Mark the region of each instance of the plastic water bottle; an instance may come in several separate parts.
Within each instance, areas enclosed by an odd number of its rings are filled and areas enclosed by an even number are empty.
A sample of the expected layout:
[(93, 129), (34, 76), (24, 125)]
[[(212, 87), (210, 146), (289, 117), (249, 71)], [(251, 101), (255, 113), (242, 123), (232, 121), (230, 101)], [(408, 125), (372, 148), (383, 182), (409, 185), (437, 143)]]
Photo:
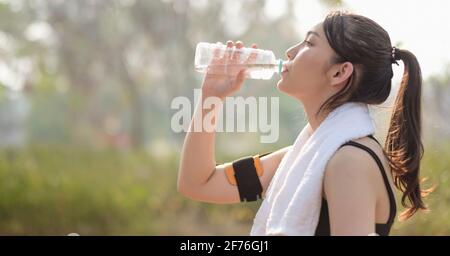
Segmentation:
[[(281, 74), (284, 61), (281, 59), (277, 59), (272, 51), (252, 48), (244, 48), (238, 49), (234, 47), (232, 48), (227, 48), (225, 44), (219, 43), (212, 44), (212, 43), (201, 42), (196, 45), (195, 60), (195, 70), (202, 73), (207, 72), (213, 74), (230, 75), (230, 76), (238, 74), (232, 70), (240, 70), (245, 67), (246, 71), (246, 77), (252, 79), (271, 79), (274, 73)], [(213, 56), (216, 49), (219, 58), (223, 57), (226, 51), (239, 52), (240, 59), (232, 62), (217, 62), (213, 61)], [(251, 59), (248, 58), (253, 54)]]

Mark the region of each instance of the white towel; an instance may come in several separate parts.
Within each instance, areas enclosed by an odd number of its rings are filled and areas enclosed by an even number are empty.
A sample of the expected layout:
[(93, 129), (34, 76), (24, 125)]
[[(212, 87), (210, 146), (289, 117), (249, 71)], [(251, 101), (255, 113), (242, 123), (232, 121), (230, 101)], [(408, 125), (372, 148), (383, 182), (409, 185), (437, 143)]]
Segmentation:
[(323, 178), (326, 165), (329, 160), (341, 145), (351, 140), (374, 134), (375, 130), (375, 125), (368, 108), (367, 104), (359, 103), (345, 103), (331, 112), (314, 132), (308, 123), (299, 134), (293, 145), (283, 158), (267, 190), (266, 195), (254, 219), (251, 235), (314, 235), (319, 218), (322, 198)]

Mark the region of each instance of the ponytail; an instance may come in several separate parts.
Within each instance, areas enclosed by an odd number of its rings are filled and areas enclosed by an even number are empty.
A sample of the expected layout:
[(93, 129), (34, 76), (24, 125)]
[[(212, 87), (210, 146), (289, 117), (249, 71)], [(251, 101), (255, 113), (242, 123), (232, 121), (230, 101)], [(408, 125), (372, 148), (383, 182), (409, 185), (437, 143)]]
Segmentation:
[(431, 191), (422, 191), (420, 188), (419, 174), (420, 170), (420, 161), (424, 153), (424, 148), (421, 139), (421, 95), (422, 79), (420, 66), (416, 58), (411, 52), (404, 50), (396, 49), (397, 58), (403, 61), (405, 68), (398, 95), (396, 98), (385, 145), (385, 150), (389, 160), (389, 164), (394, 174), (394, 185), (403, 192), (401, 201), (403, 206), (407, 209), (400, 215), (400, 219), (404, 220), (409, 218), (420, 209), (426, 210), (427, 208), (423, 201), (423, 197)]

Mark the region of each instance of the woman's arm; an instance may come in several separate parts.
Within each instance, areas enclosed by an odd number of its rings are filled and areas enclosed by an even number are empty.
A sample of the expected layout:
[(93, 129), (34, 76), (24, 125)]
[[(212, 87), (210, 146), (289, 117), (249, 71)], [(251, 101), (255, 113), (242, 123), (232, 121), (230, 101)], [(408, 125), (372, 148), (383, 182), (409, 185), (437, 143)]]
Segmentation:
[[(219, 203), (231, 203), (240, 202), (239, 192), (237, 187), (229, 183), (224, 172), (225, 165), (216, 166), (215, 155), (215, 129), (209, 129), (214, 127), (210, 127), (206, 130), (201, 127), (194, 127), (194, 123), (203, 125), (203, 117), (213, 115), (213, 126), (215, 126), (215, 111), (212, 109), (204, 109), (200, 103), (209, 97), (216, 97), (222, 101), (228, 95), (229, 95), (240, 89), (245, 78), (244, 70), (232, 70), (233, 74), (223, 75), (206, 74), (202, 86), (202, 95), (196, 108), (182, 148), (177, 187), (179, 192), (195, 200)], [(285, 148), (260, 158), (264, 174), (260, 178), (263, 189), (263, 195), (279, 163), (287, 150), (287, 148)], [(213, 60), (214, 63), (220, 64), (225, 62), (229, 64), (239, 60), (238, 51), (230, 53), (228, 52), (222, 57), (216, 54)], [(242, 42), (236, 42), (236, 48), (244, 47)], [(234, 44), (228, 40), (227, 47), (232, 48)], [(250, 55), (248, 61), (257, 56)], [(256, 48), (255, 44), (251, 47)]]
[[(196, 132), (193, 131), (193, 121), (187, 133), (181, 154), (181, 160), (179, 169), (178, 186), (178, 191), (189, 198), (200, 201), (216, 203), (236, 203), (240, 202), (239, 192), (237, 187), (229, 183), (225, 173), (225, 169), (230, 163), (222, 164), (216, 166), (215, 155), (215, 133), (206, 131)], [(270, 182), (284, 154), (288, 151), (289, 147), (286, 147), (260, 158), (264, 172), (260, 179), (263, 190), (263, 198)], [(193, 118), (202, 111), (203, 117), (209, 110), (201, 110), (198, 105)]]
[(374, 182), (379, 171), (375, 169), (373, 161), (368, 154), (363, 151), (350, 147), (343, 147), (336, 152), (334, 156), (330, 159), (326, 168), (324, 182), (324, 189), (329, 209), (330, 227), (331, 235), (361, 235), (366, 236), (375, 232), (376, 189)]

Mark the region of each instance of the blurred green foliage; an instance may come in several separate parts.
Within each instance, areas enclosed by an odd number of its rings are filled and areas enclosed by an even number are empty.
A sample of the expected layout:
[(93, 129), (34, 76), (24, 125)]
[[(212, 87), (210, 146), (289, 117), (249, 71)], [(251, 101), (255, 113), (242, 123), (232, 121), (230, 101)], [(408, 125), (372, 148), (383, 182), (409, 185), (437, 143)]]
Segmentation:
[(182, 197), (176, 191), (177, 155), (157, 159), (145, 151), (123, 152), (115, 150), (94, 151), (83, 148), (48, 145), (32, 147), (18, 151), (0, 151), (0, 234), (28, 234), (64, 235), (75, 232), (84, 235), (137, 235), (240, 234), (247, 232), (249, 222), (254, 216), (256, 204), (240, 205), (210, 205), (193, 201)]
[[(49, 235), (64, 235), (75, 232), (84, 235), (249, 235), (252, 221), (261, 201), (251, 203), (228, 205), (220, 205), (195, 202), (180, 195), (176, 190), (176, 183), (178, 156), (174, 155), (157, 158), (144, 151), (122, 152), (115, 150), (106, 150), (96, 151), (83, 148), (48, 145), (27, 148), (18, 152), (0, 151), (0, 234)], [(432, 210), (428, 213), (419, 213), (409, 220), (404, 222), (396, 221), (392, 230), (392, 235), (450, 235), (449, 207), (450, 203), (449, 176), (450, 162), (441, 155), (450, 153), (450, 147), (426, 151), (422, 167), (423, 175), (430, 178), (424, 186), (438, 185), (436, 189), (426, 200)]]

